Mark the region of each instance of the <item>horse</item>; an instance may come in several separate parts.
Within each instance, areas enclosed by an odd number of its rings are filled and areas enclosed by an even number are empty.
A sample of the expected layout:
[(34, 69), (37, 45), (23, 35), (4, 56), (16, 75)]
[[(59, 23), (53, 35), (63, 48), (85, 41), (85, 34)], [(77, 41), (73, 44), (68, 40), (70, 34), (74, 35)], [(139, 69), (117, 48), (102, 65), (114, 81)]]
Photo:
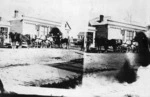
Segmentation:
[(64, 43), (66, 47), (65, 46), (66, 49), (69, 48), (69, 39), (68, 38), (65, 38), (61, 39), (61, 47)]
[(98, 52), (101, 52), (102, 50), (101, 46), (102, 47), (103, 46), (105, 51), (107, 51), (108, 47), (108, 46), (107, 42), (108, 44), (107, 38), (101, 37), (96, 37), (95, 40), (96, 45)]
[(17, 41), (20, 47), (22, 45), (22, 41), (21, 38), (23, 36), (19, 33), (15, 32), (16, 33), (10, 32), (9, 35), (10, 38), (12, 43), (12, 48), (16, 48), (16, 45)]
[(27, 43), (27, 48), (31, 47), (32, 45), (32, 39), (30, 35), (31, 34), (27, 34), (23, 35), (21, 33), (20, 41), (21, 39), (20, 43), (21, 41), (21, 45), (23, 45), (23, 43)]
[(53, 39), (50, 35), (49, 37), (48, 35), (46, 43), (49, 44), (47, 45), (49, 49), (49, 47), (52, 48), (53, 44)]
[(11, 41), (12, 48), (15, 48), (16, 46), (15, 34), (12, 32), (10, 32), (9, 35), (9, 37)]
[(36, 38), (34, 44), (35, 49), (36, 48), (40, 48), (41, 46), (41, 42), (43, 41), (39, 38)]
[(96, 45), (98, 49), (98, 53), (99, 52), (103, 49), (101, 49), (102, 45), (104, 48), (104, 52), (107, 52), (110, 46), (113, 48), (113, 52), (120, 51), (121, 50), (122, 40), (116, 39), (112, 39), (108, 40), (107, 38), (102, 37), (98, 38), (98, 36), (95, 40)]
[(40, 45), (41, 43), (41, 48), (46, 48), (50, 47), (50, 41), (48, 39), (49, 36), (47, 35), (45, 35), (40, 38), (41, 40)]
[(107, 46), (112, 46), (113, 47), (113, 51), (116, 52), (117, 47), (117, 43), (116, 39), (110, 39), (112, 40), (107, 40)]
[(123, 43), (121, 39), (110, 39), (112, 40), (107, 40), (107, 45), (109, 49), (109, 46), (112, 46), (113, 50), (113, 52), (116, 52), (121, 51), (121, 47), (122, 43)]
[(31, 34), (26, 34), (24, 35), (20, 33), (15, 32), (15, 33), (10, 32), (9, 35), (10, 38), (12, 43), (12, 48), (16, 48), (16, 46), (17, 48), (16, 43), (18, 43), (18, 47), (22, 47), (22, 46), (24, 42), (27, 43), (27, 48), (32, 47), (30, 46), (34, 44), (32, 43), (36, 40), (32, 40), (31, 36), (29, 35)]
[(47, 36), (43, 36), (39, 37), (35, 36), (34, 38), (31, 38), (31, 42), (33, 47), (38, 48), (47, 48), (48, 46), (48, 42), (47, 44), (48, 39), (47, 41)]

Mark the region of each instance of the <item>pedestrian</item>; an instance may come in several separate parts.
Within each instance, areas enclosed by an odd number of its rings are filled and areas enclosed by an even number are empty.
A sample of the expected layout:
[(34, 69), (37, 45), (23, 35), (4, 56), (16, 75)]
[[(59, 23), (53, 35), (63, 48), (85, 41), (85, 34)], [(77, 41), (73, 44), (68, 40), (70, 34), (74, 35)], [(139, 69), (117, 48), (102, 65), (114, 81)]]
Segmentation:
[(11, 41), (12, 49), (16, 48), (16, 33), (12, 32), (10, 32), (9, 35)]

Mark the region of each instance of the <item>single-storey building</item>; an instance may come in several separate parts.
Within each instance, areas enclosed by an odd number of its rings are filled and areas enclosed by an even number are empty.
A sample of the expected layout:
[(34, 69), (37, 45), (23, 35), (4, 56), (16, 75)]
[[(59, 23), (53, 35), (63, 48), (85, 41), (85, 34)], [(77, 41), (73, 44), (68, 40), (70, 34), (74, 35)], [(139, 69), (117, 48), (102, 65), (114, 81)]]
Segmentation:
[(10, 21), (11, 26), (10, 31), (11, 32), (16, 32), (24, 34), (30, 34), (32, 36), (38, 35), (36, 36), (41, 37), (46, 35), (50, 32), (53, 27), (55, 27), (59, 28), (62, 33), (64, 38), (69, 38), (69, 33), (71, 29), (71, 28), (68, 22), (56, 21), (49, 20), (37, 18), (35, 17), (26, 16), (22, 15), (19, 14), (19, 11), (15, 10), (14, 14), (14, 18), (11, 20)]
[(144, 26), (136, 24), (128, 23), (114, 20), (109, 17), (106, 17), (102, 15), (99, 16), (101, 17), (95, 18), (89, 21), (89, 26), (97, 28), (96, 29), (96, 37), (104, 37), (108, 39), (120, 39), (124, 41), (122, 42), (126, 42), (131, 41), (136, 34), (138, 32), (142, 31), (146, 31), (146, 26)]
[(85, 34), (84, 33), (86, 32), (79, 32), (77, 36), (78, 36), (78, 40), (79, 40), (83, 39)]

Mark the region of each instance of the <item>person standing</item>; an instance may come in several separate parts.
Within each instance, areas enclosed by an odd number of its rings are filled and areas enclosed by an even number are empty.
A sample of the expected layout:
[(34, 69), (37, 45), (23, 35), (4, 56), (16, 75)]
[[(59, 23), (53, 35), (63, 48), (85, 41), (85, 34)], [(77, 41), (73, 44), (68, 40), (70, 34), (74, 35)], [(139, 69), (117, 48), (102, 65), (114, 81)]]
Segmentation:
[(10, 32), (9, 35), (12, 47), (12, 49), (15, 49), (16, 47), (16, 33)]

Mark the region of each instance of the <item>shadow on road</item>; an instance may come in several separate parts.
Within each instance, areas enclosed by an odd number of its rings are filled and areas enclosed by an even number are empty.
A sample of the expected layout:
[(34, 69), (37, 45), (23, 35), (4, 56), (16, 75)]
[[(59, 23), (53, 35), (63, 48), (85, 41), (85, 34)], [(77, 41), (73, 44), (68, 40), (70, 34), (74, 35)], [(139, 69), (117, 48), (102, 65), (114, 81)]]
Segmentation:
[(61, 69), (73, 72), (77, 73), (81, 73), (82, 75), (83, 71), (83, 58), (79, 59), (77, 59), (71, 60), (67, 62), (60, 63), (50, 64), (51, 65), (47, 64), (49, 66), (50, 66)]
[(82, 84), (83, 72), (83, 58), (79, 59), (70, 60), (69, 62), (58, 63), (47, 65), (50, 66), (60, 69), (73, 72), (78, 74), (78, 76), (71, 78), (68, 77), (68, 79), (64, 79), (62, 82), (49, 84), (45, 84), (40, 86), (40, 87), (44, 87), (57, 88), (63, 88), (67, 89), (74, 88), (77, 86), (81, 85)]

